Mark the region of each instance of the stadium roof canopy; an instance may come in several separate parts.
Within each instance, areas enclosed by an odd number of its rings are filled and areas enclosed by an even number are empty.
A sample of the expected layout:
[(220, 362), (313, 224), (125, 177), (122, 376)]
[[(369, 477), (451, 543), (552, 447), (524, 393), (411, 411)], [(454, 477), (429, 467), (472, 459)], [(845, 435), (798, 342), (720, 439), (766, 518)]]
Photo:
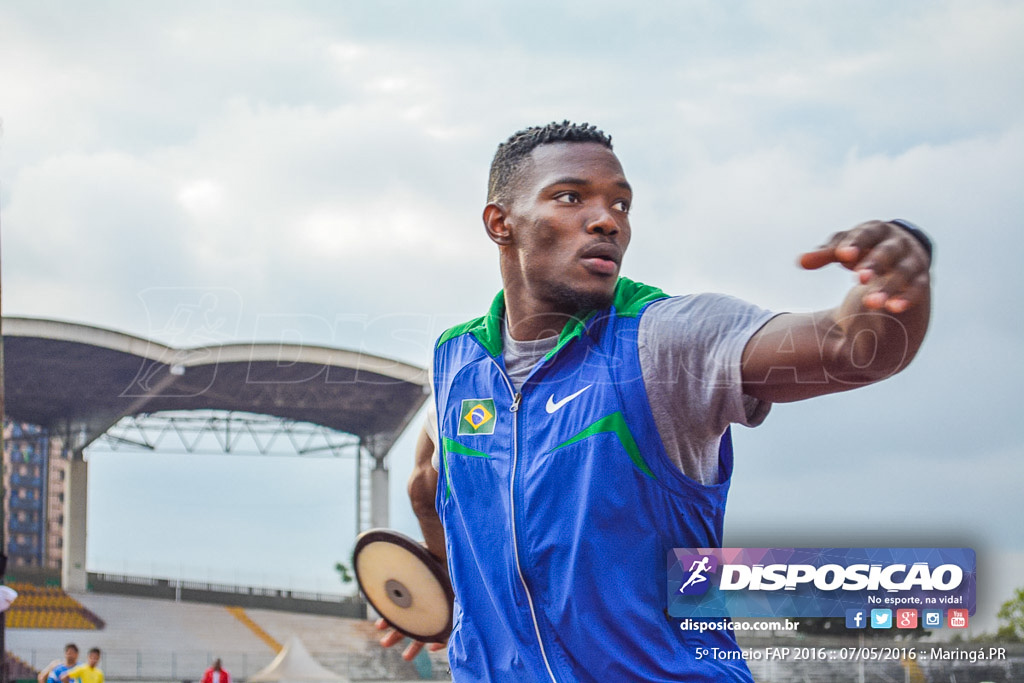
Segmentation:
[(428, 396), (426, 370), (399, 361), (343, 349), (293, 344), (239, 343), (179, 349), (155, 341), (97, 327), (53, 320), (11, 317), (3, 319), (3, 335), (7, 418), (74, 435), (78, 449), (92, 441), (123, 417), (163, 411), (212, 410), (247, 412), (312, 423), (355, 435), (366, 441), (378, 458), (388, 451)]

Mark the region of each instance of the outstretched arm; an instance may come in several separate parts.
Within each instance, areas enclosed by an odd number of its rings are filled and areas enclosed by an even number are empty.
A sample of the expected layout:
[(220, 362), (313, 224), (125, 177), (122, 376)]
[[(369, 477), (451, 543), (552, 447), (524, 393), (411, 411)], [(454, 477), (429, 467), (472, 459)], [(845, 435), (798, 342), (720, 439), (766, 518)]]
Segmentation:
[(840, 305), (832, 309), (806, 314), (783, 314), (772, 319), (749, 340), (742, 356), (743, 393), (770, 402), (794, 401), (847, 390), (876, 382), (899, 372), (911, 362), (923, 340), (930, 317), (930, 256), (922, 244), (905, 228), (890, 222), (872, 221), (834, 235), (823, 247), (801, 255), (800, 265), (811, 271), (835, 262), (856, 273), (859, 280)]
[(44, 683), (48, 678), (50, 674), (57, 666), (61, 664), (61, 660), (54, 660), (46, 667), (40, 671), (37, 677), (38, 683)]

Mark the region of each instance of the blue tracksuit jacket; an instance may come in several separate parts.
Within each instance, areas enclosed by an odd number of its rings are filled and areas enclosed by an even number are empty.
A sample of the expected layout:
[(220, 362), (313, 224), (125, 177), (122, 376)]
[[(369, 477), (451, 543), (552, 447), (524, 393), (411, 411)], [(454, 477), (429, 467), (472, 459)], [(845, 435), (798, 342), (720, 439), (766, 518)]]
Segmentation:
[(444, 333), (436, 345), (434, 367), (441, 459), (436, 505), (444, 526), (449, 565), (456, 601), (448, 658), (456, 681), (753, 681), (743, 661), (695, 657), (696, 647), (737, 650), (731, 632), (683, 632), (666, 614), (667, 552), (674, 547), (720, 547), (724, 512), (733, 463), (728, 431), (721, 439), (719, 485), (703, 486), (685, 477), (667, 457), (651, 413), (640, 368), (637, 343), (638, 324), (647, 304), (665, 296), (661, 291), (622, 278), (612, 306), (567, 324), (555, 348), (535, 367), (518, 393), (509, 383), (502, 358), (503, 295), (499, 294), (488, 315)]

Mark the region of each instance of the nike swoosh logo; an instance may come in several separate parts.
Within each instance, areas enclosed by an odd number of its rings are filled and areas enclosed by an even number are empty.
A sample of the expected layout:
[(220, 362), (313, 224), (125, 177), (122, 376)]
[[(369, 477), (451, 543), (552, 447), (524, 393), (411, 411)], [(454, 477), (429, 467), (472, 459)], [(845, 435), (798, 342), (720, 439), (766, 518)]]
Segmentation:
[(553, 414), (574, 399), (591, 387), (593, 385), (587, 385), (586, 387), (556, 402), (553, 394), (549, 396), (546, 406), (546, 413)]

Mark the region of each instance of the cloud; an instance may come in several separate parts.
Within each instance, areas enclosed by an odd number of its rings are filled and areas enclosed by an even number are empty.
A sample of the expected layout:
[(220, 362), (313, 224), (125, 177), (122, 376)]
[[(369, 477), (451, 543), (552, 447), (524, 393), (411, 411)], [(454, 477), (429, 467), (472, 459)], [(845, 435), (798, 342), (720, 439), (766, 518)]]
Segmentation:
[(138, 158), (115, 152), (88, 155), (76, 154), (50, 157), (21, 170), (11, 188), (11, 199), (6, 216), (4, 236), (7, 247), (16, 255), (5, 274), (8, 280), (7, 311), (86, 320), (92, 317), (104, 318), (131, 298), (131, 291), (119, 286), (125, 282), (149, 282), (188, 277), (188, 262), (195, 237), (172, 195), (162, 170)]

